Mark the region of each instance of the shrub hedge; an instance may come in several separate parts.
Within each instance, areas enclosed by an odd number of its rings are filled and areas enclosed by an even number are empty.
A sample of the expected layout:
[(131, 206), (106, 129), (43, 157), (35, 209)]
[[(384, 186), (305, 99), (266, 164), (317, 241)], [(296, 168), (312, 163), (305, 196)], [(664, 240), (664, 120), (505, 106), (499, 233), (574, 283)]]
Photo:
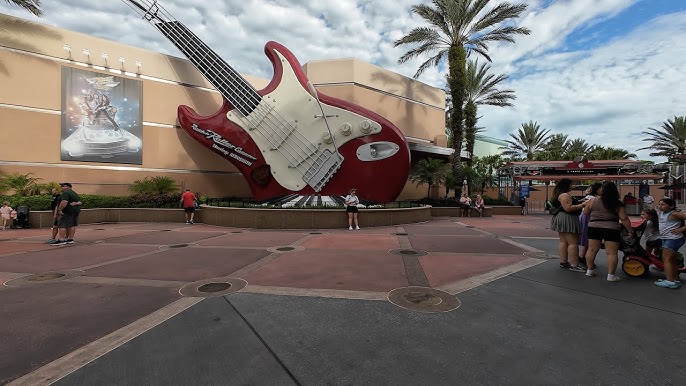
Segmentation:
[[(86, 209), (95, 208), (179, 208), (180, 192), (173, 194), (151, 195), (111, 196), (81, 194), (79, 195), (83, 204), (82, 208)], [(50, 210), (51, 196), (47, 195), (23, 196), (13, 195), (15, 196), (0, 196), (0, 202), (8, 202), (14, 208), (20, 205), (27, 205), (32, 210), (41, 211)]]

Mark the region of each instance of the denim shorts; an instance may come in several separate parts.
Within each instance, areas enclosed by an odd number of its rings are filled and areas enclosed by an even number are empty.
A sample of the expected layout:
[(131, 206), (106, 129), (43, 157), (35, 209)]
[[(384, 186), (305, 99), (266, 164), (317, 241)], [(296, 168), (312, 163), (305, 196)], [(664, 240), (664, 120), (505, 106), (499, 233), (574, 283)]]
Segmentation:
[(662, 239), (662, 248), (665, 249), (669, 249), (674, 251), (678, 251), (686, 242), (686, 237), (682, 237), (678, 239)]

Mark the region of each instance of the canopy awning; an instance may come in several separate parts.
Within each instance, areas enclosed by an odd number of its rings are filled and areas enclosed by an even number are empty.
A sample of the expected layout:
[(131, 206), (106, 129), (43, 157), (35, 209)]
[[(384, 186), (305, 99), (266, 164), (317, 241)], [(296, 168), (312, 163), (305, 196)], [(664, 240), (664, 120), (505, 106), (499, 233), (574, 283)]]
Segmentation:
[(528, 175), (520, 175), (512, 177), (517, 181), (529, 180), (544, 181), (558, 181), (565, 177), (573, 180), (592, 180), (596, 181), (613, 180), (662, 180), (665, 176), (661, 174), (628, 174), (610, 175), (588, 174), (581, 174), (577, 175), (571, 174), (565, 174), (563, 175), (540, 175), (536, 176)]

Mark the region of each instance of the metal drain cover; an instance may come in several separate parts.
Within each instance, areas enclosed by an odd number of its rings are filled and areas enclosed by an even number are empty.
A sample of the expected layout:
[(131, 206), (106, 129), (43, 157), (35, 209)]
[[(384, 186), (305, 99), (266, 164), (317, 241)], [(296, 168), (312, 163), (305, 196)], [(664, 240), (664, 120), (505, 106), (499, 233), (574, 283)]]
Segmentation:
[(169, 248), (181, 248), (188, 247), (188, 244), (176, 244), (172, 245), (169, 245)]
[(183, 296), (190, 297), (210, 297), (221, 296), (236, 292), (244, 288), (248, 284), (245, 280), (237, 278), (214, 278), (210, 279), (206, 279), (190, 283), (179, 289), (179, 293)]
[(428, 254), (428, 252), (419, 250), (404, 248), (403, 249), (399, 249), (388, 251), (392, 254), (403, 256), (412, 257), (416, 257), (426, 255)]
[(324, 234), (321, 232), (309, 232), (309, 234), (316, 235)]
[(388, 298), (390, 302), (402, 308), (414, 311), (430, 313), (451, 311), (460, 307), (461, 303), (459, 299), (453, 295), (447, 292), (427, 287), (412, 286), (395, 289), (388, 293)]
[(402, 236), (407, 236), (410, 234), (402, 232), (398, 232), (396, 233), (391, 233), (391, 235)]
[(287, 247), (277, 247), (276, 250), (279, 251), (291, 251), (295, 249), (295, 247), (285, 246)]
[(231, 284), (227, 282), (213, 282), (205, 284), (204, 284), (197, 288), (198, 291), (204, 293), (214, 293), (228, 290), (231, 286)]
[(10, 280), (3, 284), (7, 286), (11, 286), (34, 285), (44, 283), (48, 283), (66, 280), (75, 277), (84, 275), (86, 272), (79, 270), (63, 270), (59, 271), (55, 271), (43, 272), (29, 275)]

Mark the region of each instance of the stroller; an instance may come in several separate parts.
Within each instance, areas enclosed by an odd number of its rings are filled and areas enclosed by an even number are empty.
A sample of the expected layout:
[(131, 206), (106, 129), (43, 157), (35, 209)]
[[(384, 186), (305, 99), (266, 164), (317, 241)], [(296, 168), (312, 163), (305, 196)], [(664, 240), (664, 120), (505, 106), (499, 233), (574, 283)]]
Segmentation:
[[(651, 265), (655, 266), (658, 270), (663, 270), (664, 264), (660, 256), (656, 256), (648, 252), (639, 244), (646, 227), (645, 221), (634, 228), (633, 236), (629, 236), (625, 229), (621, 229), (620, 249), (624, 254), (622, 260), (622, 271), (629, 276), (636, 277), (648, 277)], [(683, 255), (680, 252), (677, 257), (677, 270), (678, 274), (686, 272)]]
[(29, 215), (30, 211), (28, 205), (19, 205), (16, 209), (16, 218), (12, 225), (12, 229), (23, 228), (21, 229), (30, 228), (30, 222)]

